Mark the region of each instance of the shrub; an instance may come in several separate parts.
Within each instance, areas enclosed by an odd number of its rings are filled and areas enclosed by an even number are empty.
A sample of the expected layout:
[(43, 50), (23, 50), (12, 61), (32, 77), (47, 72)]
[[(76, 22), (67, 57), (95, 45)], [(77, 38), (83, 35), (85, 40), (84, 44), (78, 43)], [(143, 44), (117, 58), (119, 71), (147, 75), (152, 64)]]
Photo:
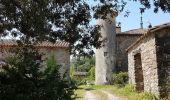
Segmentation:
[(47, 68), (43, 71), (39, 70), (43, 67), (44, 69), (44, 66), (42, 66), (42, 61), (38, 60), (37, 61), (37, 56), (41, 56), (40, 55), (34, 47), (30, 45), (24, 45), (20, 48), (16, 49), (15, 54), (16, 55), (7, 58), (6, 61), (8, 65), (6, 65), (0, 73), (0, 99), (5, 100), (55, 100), (72, 100), (71, 96), (73, 95), (73, 87), (70, 87), (68, 80), (64, 80), (66, 79), (60, 75), (59, 70), (60, 66), (56, 63), (54, 58), (49, 59), (47, 62)]
[(91, 80), (95, 80), (95, 67), (90, 67), (92, 68), (88, 71), (87, 75), (87, 79), (93, 81)]
[(112, 78), (112, 82), (111, 82), (113, 85), (124, 86), (127, 84), (128, 80), (128, 73), (126, 72), (120, 72), (118, 73), (114, 73)]

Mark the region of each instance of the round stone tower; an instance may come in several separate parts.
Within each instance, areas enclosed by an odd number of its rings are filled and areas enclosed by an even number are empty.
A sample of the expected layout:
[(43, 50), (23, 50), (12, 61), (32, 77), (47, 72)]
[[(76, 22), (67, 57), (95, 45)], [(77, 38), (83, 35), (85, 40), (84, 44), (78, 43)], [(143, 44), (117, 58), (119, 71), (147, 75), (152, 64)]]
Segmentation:
[(115, 18), (117, 15), (116, 11), (111, 13), (107, 14), (106, 19), (97, 19), (96, 24), (100, 26), (101, 28), (101, 39), (103, 42), (100, 48), (98, 49), (96, 49), (96, 62), (95, 79), (95, 84), (98, 85), (102, 85), (109, 84), (112, 78), (112, 74), (114, 70), (115, 72), (115, 65), (116, 53), (115, 55), (116, 47), (116, 29)]

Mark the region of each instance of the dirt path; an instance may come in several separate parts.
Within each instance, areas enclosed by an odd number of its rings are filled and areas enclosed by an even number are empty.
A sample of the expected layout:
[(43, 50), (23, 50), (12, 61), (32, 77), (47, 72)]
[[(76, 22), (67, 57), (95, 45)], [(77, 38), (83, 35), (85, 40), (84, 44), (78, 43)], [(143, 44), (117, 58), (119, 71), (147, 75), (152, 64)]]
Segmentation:
[(87, 91), (85, 94), (84, 99), (87, 100), (98, 100), (96, 96), (94, 95), (96, 94), (91, 93), (93, 92)]
[(108, 98), (108, 100), (120, 100), (120, 98), (106, 91), (102, 90), (103, 93), (107, 94)]
[[(84, 96), (84, 100), (101, 100), (101, 98), (96, 96), (95, 94), (89, 91), (87, 91)], [(107, 99), (105, 100), (120, 100), (120, 98), (106, 91), (102, 90), (100, 90), (102, 93), (107, 95)]]

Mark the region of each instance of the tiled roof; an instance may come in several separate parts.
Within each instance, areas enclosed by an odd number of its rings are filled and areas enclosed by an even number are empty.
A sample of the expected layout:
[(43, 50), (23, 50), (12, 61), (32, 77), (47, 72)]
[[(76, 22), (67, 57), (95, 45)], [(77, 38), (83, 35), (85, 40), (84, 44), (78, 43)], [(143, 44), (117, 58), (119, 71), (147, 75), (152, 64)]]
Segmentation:
[[(39, 43), (35, 46), (42, 47), (69, 47), (69, 43), (68, 42), (58, 41), (55, 43), (45, 41), (40, 43)], [(16, 46), (17, 44), (16, 40), (8, 39), (2, 39), (4, 40), (0, 40), (0, 46)]]
[(163, 29), (168, 29), (170, 32), (170, 23), (164, 23), (166, 24), (159, 25), (152, 28), (149, 28), (147, 32), (144, 34), (135, 42), (130, 46), (128, 47), (126, 51), (128, 51), (134, 46), (146, 37), (150, 34), (155, 33), (155, 32), (160, 30)]
[(60, 42), (62, 41), (58, 41), (54, 43), (44, 41), (44, 42), (38, 44), (37, 46), (44, 47), (69, 47), (69, 43), (67, 42), (62, 42), (64, 41)]
[(133, 34), (131, 35), (138, 34), (144, 34), (149, 30), (147, 29), (143, 29), (139, 28), (141, 29), (135, 29), (123, 32), (117, 34)]

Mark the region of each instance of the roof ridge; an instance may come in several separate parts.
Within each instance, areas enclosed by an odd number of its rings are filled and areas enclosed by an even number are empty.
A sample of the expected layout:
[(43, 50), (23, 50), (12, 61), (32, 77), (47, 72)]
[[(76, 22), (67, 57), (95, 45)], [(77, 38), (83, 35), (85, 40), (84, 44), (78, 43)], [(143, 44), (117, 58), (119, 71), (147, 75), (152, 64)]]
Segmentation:
[(165, 23), (160, 25), (155, 26), (152, 28), (151, 28), (144, 34), (139, 38), (131, 45), (125, 50), (128, 51), (135, 45), (145, 38), (147, 36), (152, 33), (156, 33), (155, 32), (165, 28), (169, 28), (170, 30), (170, 21), (169, 23)]
[[(44, 41), (40, 42), (37, 42), (36, 46), (41, 47), (69, 47), (69, 43), (65, 41), (56, 41), (55, 43), (48, 41)], [(8, 46), (12, 46), (17, 45), (16, 41), (18, 40), (8, 39), (1, 39), (0, 41), (0, 45)]]

